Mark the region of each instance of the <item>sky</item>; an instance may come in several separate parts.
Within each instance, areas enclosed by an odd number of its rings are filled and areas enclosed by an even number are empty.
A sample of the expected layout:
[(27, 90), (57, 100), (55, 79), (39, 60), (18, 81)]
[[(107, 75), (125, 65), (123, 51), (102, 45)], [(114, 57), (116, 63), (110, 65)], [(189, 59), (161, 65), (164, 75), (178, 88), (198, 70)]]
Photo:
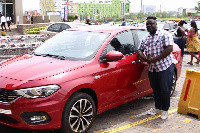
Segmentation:
[(23, 7), (24, 13), (26, 11), (35, 10), (39, 10), (40, 6), (39, 8), (39, 0), (23, 0)]
[(161, 11), (178, 11), (178, 8), (182, 7), (187, 8), (195, 8), (193, 7), (198, 6), (197, 2), (200, 0), (129, 0), (131, 2), (130, 5), (130, 12), (140, 12), (141, 8), (141, 1), (142, 1), (142, 5), (156, 5), (156, 11), (160, 10), (160, 4), (161, 6)]

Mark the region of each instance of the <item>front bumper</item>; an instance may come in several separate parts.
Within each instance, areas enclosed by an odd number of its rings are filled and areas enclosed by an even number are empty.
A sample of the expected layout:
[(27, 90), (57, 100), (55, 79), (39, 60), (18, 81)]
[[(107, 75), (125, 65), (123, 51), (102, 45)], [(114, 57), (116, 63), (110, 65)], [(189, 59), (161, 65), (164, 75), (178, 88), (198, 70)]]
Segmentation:
[[(62, 113), (65, 103), (64, 99), (64, 95), (58, 94), (60, 93), (56, 93), (51, 96), (44, 98), (31, 99), (27, 99), (22, 97), (10, 104), (6, 104), (0, 103), (0, 123), (9, 126), (16, 128), (26, 129), (37, 130), (54, 130), (60, 128), (61, 124)], [(24, 113), (29, 115), (32, 114), (41, 114), (42, 111), (42, 115), (49, 119), (46, 119), (48, 120), (44, 122), (31, 124), (27, 122), (27, 118), (25, 119)]]

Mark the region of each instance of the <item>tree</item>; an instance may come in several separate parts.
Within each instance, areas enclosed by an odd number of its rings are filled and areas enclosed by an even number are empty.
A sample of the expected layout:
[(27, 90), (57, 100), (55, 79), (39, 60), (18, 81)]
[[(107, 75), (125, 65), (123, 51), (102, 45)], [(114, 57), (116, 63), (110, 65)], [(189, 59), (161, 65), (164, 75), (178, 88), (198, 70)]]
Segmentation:
[(138, 19), (142, 20), (144, 17), (144, 13), (138, 13), (137, 15), (137, 19)]
[(183, 18), (183, 14), (179, 14), (181, 13), (177, 14), (177, 18)]
[(134, 20), (138, 17), (137, 16), (135, 13), (131, 13), (128, 15), (126, 15), (126, 19), (129, 19)]

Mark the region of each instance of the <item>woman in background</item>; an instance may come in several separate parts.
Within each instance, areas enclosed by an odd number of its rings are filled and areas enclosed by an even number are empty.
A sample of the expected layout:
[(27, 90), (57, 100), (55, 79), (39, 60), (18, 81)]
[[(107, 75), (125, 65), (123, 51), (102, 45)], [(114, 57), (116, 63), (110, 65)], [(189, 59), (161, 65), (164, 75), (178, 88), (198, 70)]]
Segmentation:
[(186, 47), (191, 56), (191, 58), (190, 62), (186, 63), (192, 65), (193, 65), (193, 58), (194, 56), (197, 60), (197, 62), (194, 62), (198, 64), (199, 64), (200, 60), (195, 54), (195, 52), (199, 52), (200, 50), (200, 44), (199, 39), (197, 35), (198, 35), (198, 30), (195, 20), (192, 20), (191, 23), (191, 27), (190, 32), (189, 30), (187, 36), (188, 34), (188, 36), (186, 44)]
[(79, 21), (78, 16), (75, 16), (75, 20), (72, 22), (80, 23), (80, 19)]
[(185, 31), (188, 32), (188, 30), (184, 27), (183, 26), (184, 24), (188, 24), (187, 23), (185, 20), (181, 20), (178, 24), (177, 32), (176, 37), (177, 37), (177, 41), (176, 42), (179, 47), (181, 50), (181, 54), (182, 58), (184, 54), (184, 50), (186, 43), (187, 39), (186, 36)]

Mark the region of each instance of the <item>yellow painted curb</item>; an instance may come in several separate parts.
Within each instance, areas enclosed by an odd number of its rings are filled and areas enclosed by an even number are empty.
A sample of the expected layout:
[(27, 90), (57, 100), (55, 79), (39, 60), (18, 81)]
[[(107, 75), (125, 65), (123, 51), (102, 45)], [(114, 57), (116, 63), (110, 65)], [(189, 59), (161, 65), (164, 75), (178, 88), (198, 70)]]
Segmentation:
[[(124, 130), (138, 125), (146, 122), (160, 117), (162, 115), (154, 115), (156, 116), (152, 116), (139, 121), (137, 121), (133, 123), (128, 124), (114, 129), (108, 130), (100, 133), (115, 133), (115, 132)], [(171, 109), (173, 110), (169, 110), (168, 114), (169, 112), (169, 114), (172, 113), (176, 112), (178, 110), (176, 109)]]

